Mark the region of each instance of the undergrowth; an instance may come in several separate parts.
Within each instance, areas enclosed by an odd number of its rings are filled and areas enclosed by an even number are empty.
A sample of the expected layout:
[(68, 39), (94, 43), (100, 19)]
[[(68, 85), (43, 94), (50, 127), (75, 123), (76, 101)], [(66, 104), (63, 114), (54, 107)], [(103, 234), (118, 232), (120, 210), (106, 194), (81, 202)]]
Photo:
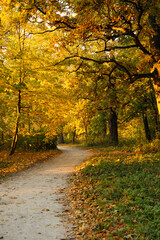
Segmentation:
[(78, 229), (79, 239), (100, 239), (98, 240), (105, 239), (109, 240), (116, 239), (120, 240), (131, 239), (144, 240), (160, 239), (160, 153), (152, 153), (148, 154), (123, 151), (118, 148), (111, 147), (109, 148), (102, 148), (80, 167), (82, 169), (78, 171), (73, 178), (74, 184), (70, 192), (70, 197), (72, 201), (72, 206)]

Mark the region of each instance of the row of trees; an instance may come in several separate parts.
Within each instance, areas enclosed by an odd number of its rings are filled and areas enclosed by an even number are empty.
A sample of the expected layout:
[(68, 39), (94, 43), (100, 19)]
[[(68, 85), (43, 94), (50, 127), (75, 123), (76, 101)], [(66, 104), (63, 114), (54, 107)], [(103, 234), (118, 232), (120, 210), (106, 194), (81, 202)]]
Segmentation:
[(159, 1), (149, 0), (105, 0), (83, 1), (73, 0), (59, 1), (43, 0), (7, 1), (1, 0), (1, 13), (0, 32), (1, 36), (0, 65), (1, 77), (0, 75), (1, 105), (0, 109), (1, 115), (0, 123), (1, 137), (1, 144), (13, 137), (10, 154), (14, 153), (16, 147), (18, 134), (25, 136), (37, 136), (43, 132), (46, 137), (46, 142), (63, 133), (71, 133), (74, 143), (76, 135), (85, 136), (85, 141), (97, 138), (104, 140), (108, 130), (110, 144), (118, 144), (118, 125), (131, 120), (136, 117), (141, 117), (143, 120), (146, 137), (150, 142), (152, 138), (158, 137), (159, 127), (159, 115), (160, 67), (160, 46), (159, 42), (160, 32), (160, 6)]

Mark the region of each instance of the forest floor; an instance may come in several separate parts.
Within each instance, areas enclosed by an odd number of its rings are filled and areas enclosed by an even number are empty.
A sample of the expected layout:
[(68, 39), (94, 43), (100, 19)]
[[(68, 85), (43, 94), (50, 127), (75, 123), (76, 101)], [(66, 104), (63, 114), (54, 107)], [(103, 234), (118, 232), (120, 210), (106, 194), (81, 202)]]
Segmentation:
[[(49, 152), (29, 153), (18, 153), (14, 156), (4, 158), (0, 155), (1, 170), (2, 176), (0, 187), (0, 239), (9, 240), (21, 240), (25, 239), (32, 240), (69, 240), (73, 239), (80, 240), (152, 240), (160, 239), (160, 152), (153, 149), (143, 150), (139, 148), (129, 148), (125, 146), (109, 147), (92, 147), (92, 149), (77, 148), (64, 145), (57, 150)], [(28, 169), (22, 170), (27, 167)]]
[(136, 151), (127, 149), (120, 146), (114, 147), (109, 147), (100, 148), (99, 147), (92, 149), (92, 156), (80, 166), (80, 169), (75, 172), (71, 179), (71, 183), (68, 195), (70, 200), (73, 219), (76, 227), (76, 239), (82, 240), (156, 240), (160, 239), (160, 152), (143, 152), (137, 149)]
[(65, 205), (65, 192), (64, 190), (67, 186), (67, 181), (76, 166), (80, 164), (83, 160), (89, 156), (90, 152), (82, 149), (60, 146), (59, 148), (62, 152), (60, 155), (41, 162), (32, 167), (5, 178), (1, 181), (0, 188), (0, 239), (9, 240), (21, 240), (25, 239), (32, 240), (41, 240), (48, 239), (46, 240), (74, 239), (71, 235), (73, 225), (68, 223), (68, 216), (65, 221), (65, 211), (67, 211)]

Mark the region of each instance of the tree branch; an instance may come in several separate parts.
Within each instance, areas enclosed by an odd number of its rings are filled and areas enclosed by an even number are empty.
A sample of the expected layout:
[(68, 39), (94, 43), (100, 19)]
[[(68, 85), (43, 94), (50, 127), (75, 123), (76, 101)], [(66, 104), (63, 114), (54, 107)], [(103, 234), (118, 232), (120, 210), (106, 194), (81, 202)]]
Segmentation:
[(71, 26), (69, 23), (61, 21), (56, 20), (55, 23), (56, 24), (63, 24), (67, 27), (71, 29), (76, 29), (76, 27), (75, 26)]
[(125, 72), (126, 72), (130, 79), (132, 79), (132, 76), (127, 68), (120, 63), (118, 63), (115, 59), (111, 59), (107, 60), (106, 59), (102, 60), (96, 60), (94, 59), (81, 56), (79, 56), (79, 58), (87, 61), (91, 61), (97, 63), (98, 64), (111, 63), (115, 63), (119, 69), (121, 69)]
[(154, 78), (155, 76), (155, 71), (151, 73), (137, 74), (133, 74), (132, 77), (132, 82), (130, 83), (132, 83), (137, 80), (143, 78)]
[(83, 64), (83, 59), (82, 61), (76, 70), (75, 70), (71, 72), (76, 72), (81, 68)]
[(33, 33), (35, 32), (31, 32), (26, 36), (32, 35), (41, 34), (50, 33), (63, 28), (64, 27), (57, 27), (54, 29), (49, 29), (42, 32), (37, 32)]
[(42, 8), (37, 5), (36, 0), (34, 0), (34, 5), (38, 11), (39, 11), (43, 14), (46, 15), (46, 13), (45, 10), (44, 12)]
[(136, 45), (131, 45), (129, 46), (116, 46), (108, 48), (103, 49), (105, 50), (98, 51), (95, 53), (107, 52), (105, 51), (110, 51), (118, 49), (125, 49), (134, 48), (138, 46)]

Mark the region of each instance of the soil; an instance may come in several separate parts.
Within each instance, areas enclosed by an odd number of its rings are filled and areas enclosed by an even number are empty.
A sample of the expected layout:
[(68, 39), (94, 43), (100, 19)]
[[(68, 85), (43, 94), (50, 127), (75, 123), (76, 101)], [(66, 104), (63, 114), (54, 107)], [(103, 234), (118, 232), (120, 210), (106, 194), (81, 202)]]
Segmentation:
[(17, 173), (17, 174), (6, 179), (0, 184), (0, 239), (9, 240), (21, 240), (25, 239), (32, 240), (56, 240), (75, 239), (71, 236), (72, 224), (63, 218), (65, 193), (63, 193), (63, 189), (67, 187), (67, 181), (77, 165), (81, 164), (84, 159), (88, 157), (90, 153), (87, 151), (82, 149), (64, 146), (57, 147), (63, 152), (56, 157), (50, 159), (45, 162), (40, 162), (33, 167), (24, 171)]

